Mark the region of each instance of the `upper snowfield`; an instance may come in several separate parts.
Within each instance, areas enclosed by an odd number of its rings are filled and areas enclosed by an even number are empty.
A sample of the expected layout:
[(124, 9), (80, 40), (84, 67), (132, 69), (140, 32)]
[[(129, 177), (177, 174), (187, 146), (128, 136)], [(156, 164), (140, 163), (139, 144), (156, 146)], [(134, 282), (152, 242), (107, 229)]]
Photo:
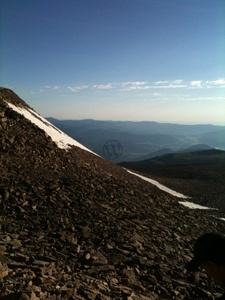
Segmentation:
[(69, 149), (71, 145), (79, 147), (87, 151), (94, 153), (90, 150), (64, 133), (60, 130), (58, 129), (49, 122), (34, 111), (28, 108), (28, 109), (18, 107), (12, 104), (7, 102), (8, 106), (12, 108), (15, 111), (19, 113), (43, 130), (47, 133), (58, 146), (60, 148), (65, 149)]

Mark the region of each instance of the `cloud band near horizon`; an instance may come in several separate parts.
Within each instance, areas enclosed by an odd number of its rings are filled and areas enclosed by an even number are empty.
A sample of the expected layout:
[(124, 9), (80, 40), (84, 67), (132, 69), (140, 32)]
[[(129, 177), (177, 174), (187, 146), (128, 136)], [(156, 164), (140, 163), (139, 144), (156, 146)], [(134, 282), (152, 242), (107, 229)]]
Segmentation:
[[(225, 88), (225, 78), (219, 78), (215, 80), (205, 80), (207, 81), (199, 80), (185, 81), (181, 79), (171, 81), (165, 80), (155, 82), (141, 81), (133, 81), (117, 83), (98, 84), (90, 85), (83, 85), (69, 86), (65, 88), (71, 92), (78, 92), (89, 89), (90, 90), (102, 91), (113, 90), (123, 92), (139, 90), (158, 89), (177, 89), (175, 88), (192, 89)], [(46, 84), (45, 89), (59, 90), (64, 87), (58, 85), (54, 86), (47, 86)]]

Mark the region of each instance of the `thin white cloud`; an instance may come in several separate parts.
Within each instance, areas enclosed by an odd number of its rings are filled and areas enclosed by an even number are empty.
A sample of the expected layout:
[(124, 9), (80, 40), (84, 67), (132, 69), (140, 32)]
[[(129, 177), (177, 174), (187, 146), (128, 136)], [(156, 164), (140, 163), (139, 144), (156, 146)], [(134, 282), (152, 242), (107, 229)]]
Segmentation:
[(60, 89), (61, 86), (55, 85), (56, 86), (51, 86), (47, 85), (43, 88), (48, 89), (56, 90)]
[(206, 81), (206, 84), (209, 86), (225, 87), (225, 78), (219, 78), (219, 79), (212, 81)]
[(144, 81), (135, 81), (133, 82), (123, 82), (121, 85), (125, 87), (126, 86), (142, 86), (146, 84), (148, 82)]
[(105, 90), (112, 89), (113, 88), (111, 83), (106, 84), (94, 85), (93, 84), (93, 88), (97, 90)]
[(197, 80), (199, 81), (190, 81), (189, 84), (189, 88), (202, 88), (202, 80)]
[[(195, 80), (185, 81), (181, 79), (174, 80), (168, 81), (170, 80), (159, 80), (154, 82), (142, 81), (138, 81), (116, 82), (104, 84), (95, 84), (91, 86), (89, 85), (68, 86), (67, 89), (72, 92), (78, 92), (82, 90), (89, 89), (100, 91), (108, 90), (113, 92), (120, 91), (118, 92), (141, 91), (146, 91), (152, 89), (183, 89), (212, 89), (225, 88), (225, 78), (219, 78), (211, 81)], [(44, 88), (39, 90), (41, 92), (48, 90), (62, 90), (62, 86), (57, 85), (53, 86), (47, 85)]]
[(72, 87), (70, 86), (66, 88), (68, 89), (72, 92), (77, 92), (84, 89), (88, 89), (90, 87), (86, 85), (82, 85), (80, 86), (76, 86)]
[(121, 91), (127, 91), (142, 90), (147, 90), (151, 88), (150, 86), (129, 86), (120, 90)]
[(122, 89), (122, 91), (126, 91), (139, 90), (147, 90), (151, 88), (150, 86), (132, 86)]
[(175, 85), (181, 85), (183, 82), (183, 80), (179, 80), (181, 79), (172, 81), (172, 84)]
[(180, 80), (168, 81), (161, 81), (155, 82), (153, 86), (151, 86), (151, 88), (164, 89), (182, 88), (186, 88), (187, 86), (188, 85), (184, 83), (183, 80), (178, 79)]
[(134, 82), (125, 82), (121, 83), (122, 88), (121, 91), (126, 91), (141, 90), (145, 90), (150, 89), (150, 86), (146, 85), (148, 83), (145, 81), (136, 81)]
[(164, 84), (164, 85), (169, 83), (169, 81), (156, 81), (158, 82), (154, 82), (154, 84), (159, 85)]

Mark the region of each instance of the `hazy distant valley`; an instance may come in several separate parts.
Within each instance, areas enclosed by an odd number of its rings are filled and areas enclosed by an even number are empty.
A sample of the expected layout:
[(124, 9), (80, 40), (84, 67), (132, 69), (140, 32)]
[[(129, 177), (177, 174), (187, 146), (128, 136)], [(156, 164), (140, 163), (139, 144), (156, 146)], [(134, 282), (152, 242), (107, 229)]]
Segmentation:
[[(101, 156), (105, 157), (111, 161), (116, 163), (124, 161), (136, 161), (153, 158), (154, 157), (178, 151), (189, 152), (214, 148), (225, 149), (225, 126), (203, 125), (183, 125), (162, 123), (150, 122), (110, 121), (82, 120), (59, 120), (51, 118), (46, 118), (53, 124), (73, 138)], [(107, 152), (104, 148), (109, 140)]]

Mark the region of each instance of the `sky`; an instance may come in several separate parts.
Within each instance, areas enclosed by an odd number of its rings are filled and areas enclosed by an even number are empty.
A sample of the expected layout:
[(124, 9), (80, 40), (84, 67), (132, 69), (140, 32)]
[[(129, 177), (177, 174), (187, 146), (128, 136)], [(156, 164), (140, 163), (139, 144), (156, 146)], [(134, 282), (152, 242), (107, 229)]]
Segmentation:
[(150, 121), (191, 124), (199, 124), (203, 123), (225, 125), (225, 0), (24, 0), (0, 0), (0, 86), (12, 89), (28, 104), (44, 117), (53, 117), (59, 119), (82, 119)]

